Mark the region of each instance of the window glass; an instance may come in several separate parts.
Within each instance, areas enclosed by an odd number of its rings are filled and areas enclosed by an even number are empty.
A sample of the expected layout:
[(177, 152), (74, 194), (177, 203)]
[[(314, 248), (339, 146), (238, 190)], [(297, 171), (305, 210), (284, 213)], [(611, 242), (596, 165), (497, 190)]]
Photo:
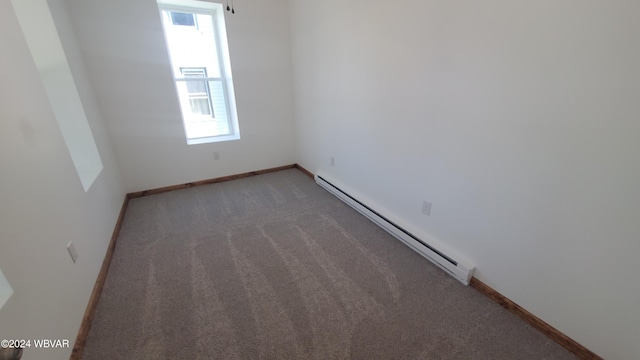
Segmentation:
[(174, 25), (191, 26), (195, 26), (195, 21), (194, 16), (193, 14), (177, 12), (171, 12), (171, 16), (172, 24)]

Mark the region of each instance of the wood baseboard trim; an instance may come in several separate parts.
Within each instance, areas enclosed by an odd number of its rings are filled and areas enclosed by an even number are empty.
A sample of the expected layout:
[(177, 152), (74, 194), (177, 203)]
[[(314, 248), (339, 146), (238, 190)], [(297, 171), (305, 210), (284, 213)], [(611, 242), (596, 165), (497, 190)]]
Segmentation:
[(314, 179), (314, 174), (311, 172), (307, 170), (307, 169), (296, 163), (295, 165), (295, 169), (296, 168), (312, 179)]
[(122, 226), (125, 213), (128, 206), (129, 198), (126, 195), (118, 217), (101, 267), (93, 289), (78, 332), (70, 358), (70, 360), (80, 360), (82, 356), (98, 303), (107, 275), (114, 252), (117, 240)]
[(601, 360), (603, 359), (586, 348), (528, 311), (473, 276), (469, 285), (499, 304), (503, 307), (523, 320), (580, 358), (586, 360)]
[(295, 168), (295, 163), (290, 165), (287, 165), (249, 172), (227, 176), (202, 180), (181, 184), (168, 186), (136, 192), (128, 193), (127, 196), (130, 199), (142, 197), (166, 192), (206, 185), (229, 181), (264, 174), (288, 169)]

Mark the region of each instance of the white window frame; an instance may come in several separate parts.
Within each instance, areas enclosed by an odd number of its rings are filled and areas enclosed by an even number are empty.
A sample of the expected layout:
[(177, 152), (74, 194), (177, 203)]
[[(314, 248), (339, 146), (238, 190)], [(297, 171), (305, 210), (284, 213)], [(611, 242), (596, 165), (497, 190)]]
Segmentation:
[[(162, 17), (162, 11), (190, 13), (208, 15), (212, 17), (218, 62), (220, 70), (220, 78), (206, 78), (206, 80), (221, 80), (224, 97), (224, 103), (229, 129), (229, 134), (223, 135), (196, 137), (189, 137), (187, 129), (190, 122), (185, 115), (185, 111), (181, 104), (182, 117), (186, 140), (189, 145), (236, 140), (240, 139), (240, 133), (231, 69), (226, 30), (224, 18), (224, 9), (222, 4), (204, 1), (190, 0), (157, 0), (160, 16)], [(173, 70), (174, 66), (172, 62), (172, 74), (176, 88), (176, 96), (178, 103), (182, 102), (178, 94), (178, 82), (186, 80), (176, 78)], [(169, 53), (169, 47), (167, 41), (167, 50)], [(212, 112), (216, 112), (212, 105)], [(197, 23), (197, 17), (193, 20)]]

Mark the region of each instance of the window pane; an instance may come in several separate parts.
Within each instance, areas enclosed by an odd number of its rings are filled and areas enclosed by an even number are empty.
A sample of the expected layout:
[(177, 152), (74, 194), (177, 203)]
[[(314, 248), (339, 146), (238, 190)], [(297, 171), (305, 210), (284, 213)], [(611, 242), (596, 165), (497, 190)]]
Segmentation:
[(214, 81), (208, 81), (209, 92), (209, 96), (213, 105), (214, 110), (216, 118), (223, 122), (227, 124), (226, 131), (228, 132), (228, 118), (225, 95), (222, 81), (218, 80)]
[[(171, 58), (174, 69), (174, 74), (176, 78), (183, 77), (190, 75), (204, 74), (204, 77), (221, 77), (222, 73), (220, 69), (219, 57), (213, 19), (210, 15), (202, 14), (188, 14), (194, 16), (195, 21), (200, 31), (191, 31), (191, 28), (180, 26), (165, 26), (166, 37)], [(171, 16), (172, 12), (165, 12), (163, 18), (169, 25), (172, 21)]]
[(204, 97), (206, 98), (190, 98), (189, 100), (191, 108), (192, 113), (198, 115), (211, 115), (210, 101), (208, 97)]
[(188, 86), (191, 82), (199, 83), (202, 81), (196, 81), (183, 79), (176, 81), (180, 101), (183, 112), (185, 128), (188, 138), (199, 138), (219, 136), (232, 134), (233, 129), (230, 125), (229, 121), (230, 117), (227, 111), (225, 93), (222, 80), (210, 80), (205, 82), (209, 91), (207, 96), (198, 95), (190, 93)]
[(185, 79), (189, 79), (186, 81), (187, 87), (189, 94), (209, 96), (208, 88), (205, 80), (199, 81), (190, 79), (203, 79), (206, 78), (206, 69), (202, 68), (181, 68), (181, 73), (184, 75)]
[(194, 26), (195, 26), (194, 14), (175, 12), (171, 12), (171, 17), (173, 25)]
[(202, 80), (203, 81), (186, 81), (188, 93), (190, 94), (197, 95), (201, 95), (208, 96), (208, 91), (206, 81)]

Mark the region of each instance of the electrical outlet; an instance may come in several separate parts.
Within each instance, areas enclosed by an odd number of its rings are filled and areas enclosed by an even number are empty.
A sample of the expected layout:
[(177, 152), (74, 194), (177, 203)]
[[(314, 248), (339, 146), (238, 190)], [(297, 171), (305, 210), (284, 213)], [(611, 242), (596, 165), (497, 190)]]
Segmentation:
[(215, 160), (219, 160), (220, 158), (220, 153), (218, 151), (214, 151), (216, 152), (213, 152), (213, 159)]
[(422, 209), (422, 213), (428, 216), (430, 216), (432, 203), (425, 200), (426, 201), (423, 201)]
[(74, 242), (69, 242), (67, 246), (67, 249), (70, 255), (73, 262), (74, 263), (76, 263), (79, 256), (79, 255), (73, 243)]
[(330, 158), (330, 165), (333, 166), (335, 165), (335, 160), (333, 156)]

